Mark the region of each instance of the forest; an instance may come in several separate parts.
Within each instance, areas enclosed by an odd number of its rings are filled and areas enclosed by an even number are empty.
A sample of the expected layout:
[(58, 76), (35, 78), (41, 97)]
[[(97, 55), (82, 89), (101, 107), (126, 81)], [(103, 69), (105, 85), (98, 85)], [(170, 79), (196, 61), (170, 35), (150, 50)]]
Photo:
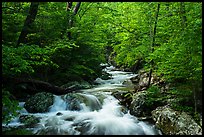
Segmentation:
[[(106, 63), (122, 71), (137, 74), (142, 70), (146, 72), (147, 76), (147, 81), (145, 88), (148, 92), (148, 98), (147, 105), (151, 111), (162, 104), (168, 99), (175, 99), (176, 101), (171, 104), (171, 108), (180, 112), (185, 112), (191, 116), (199, 124), (202, 120), (202, 16), (202, 2), (2, 2), (2, 123), (9, 123), (15, 117), (19, 115), (18, 110), (21, 109), (18, 104), (32, 96), (43, 91), (57, 95), (63, 95), (74, 91), (78, 88), (75, 86), (69, 86), (65, 88), (62, 85), (73, 82), (86, 82), (93, 86), (96, 78), (104, 76), (104, 67), (100, 65)], [(154, 76), (158, 77), (163, 83), (171, 85), (166, 93), (159, 92), (160, 86), (150, 83)], [(136, 87), (126, 94), (126, 102), (133, 100), (133, 94), (140, 91)], [(22, 133), (12, 133), (15, 134), (24, 134)]]

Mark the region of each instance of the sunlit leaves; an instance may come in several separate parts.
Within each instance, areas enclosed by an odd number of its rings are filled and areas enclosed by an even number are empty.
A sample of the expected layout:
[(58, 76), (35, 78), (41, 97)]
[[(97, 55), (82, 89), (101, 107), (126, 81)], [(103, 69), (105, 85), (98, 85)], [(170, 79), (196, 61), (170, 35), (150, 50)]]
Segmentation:
[(33, 73), (34, 71), (33, 67), (36, 66), (41, 66), (52, 65), (56, 67), (56, 63), (55, 65), (50, 59), (50, 51), (39, 47), (40, 46), (32, 45), (23, 45), (17, 48), (9, 47), (5, 45), (3, 45), (3, 55), (2, 61), (3, 65), (3, 74), (10, 75), (18, 75), (24, 73)]

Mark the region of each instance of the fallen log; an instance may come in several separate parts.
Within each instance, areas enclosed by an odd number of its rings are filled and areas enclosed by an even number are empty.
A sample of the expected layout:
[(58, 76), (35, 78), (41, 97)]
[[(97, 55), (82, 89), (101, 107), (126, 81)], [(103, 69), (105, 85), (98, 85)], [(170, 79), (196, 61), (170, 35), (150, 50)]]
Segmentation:
[(33, 79), (16, 78), (7, 77), (3, 77), (3, 84), (8, 85), (8, 84), (14, 86), (14, 87), (20, 84), (25, 84), (27, 85), (23, 88), (26, 90), (26, 93), (31, 94), (31, 95), (42, 91), (47, 92), (54, 93), (52, 94), (59, 95), (63, 95), (68, 93), (73, 92), (76, 90), (74, 87), (62, 88), (51, 84), (47, 82), (42, 81)]

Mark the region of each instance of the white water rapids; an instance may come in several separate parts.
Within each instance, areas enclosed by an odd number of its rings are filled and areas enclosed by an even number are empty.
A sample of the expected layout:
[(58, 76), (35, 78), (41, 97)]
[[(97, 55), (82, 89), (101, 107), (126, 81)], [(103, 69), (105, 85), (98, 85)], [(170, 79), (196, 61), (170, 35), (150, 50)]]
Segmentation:
[[(95, 87), (90, 89), (83, 90), (79, 93), (75, 93), (85, 98), (89, 101), (87, 106), (87, 103), (80, 103), (81, 110), (71, 110), (67, 109), (70, 104), (64, 101), (61, 96), (55, 96), (54, 103), (50, 108), (50, 111), (46, 113), (29, 113), (30, 114), (39, 117), (41, 117), (40, 122), (36, 127), (31, 129), (34, 134), (41, 134), (50, 135), (54, 134), (61, 135), (155, 135), (162, 134), (155, 127), (155, 126), (146, 122), (140, 121), (134, 116), (128, 113), (130, 112), (125, 113), (121, 110), (122, 106), (118, 104), (120, 102), (110, 94), (112, 92), (103, 92), (121, 88), (124, 81), (136, 75), (129, 72), (113, 71), (114, 67), (110, 66), (103, 69), (108, 73), (112, 75), (112, 79), (107, 80), (103, 80), (99, 78), (96, 79), (96, 82), (100, 84)], [(22, 125), (17, 118), (12, 121), (9, 125)], [(99, 96), (103, 96), (103, 102), (99, 101)], [(25, 109), (20, 113), (24, 114), (28, 114), (28, 113)], [(22, 106), (25, 104), (21, 101), (20, 105)], [(96, 107), (98, 109), (92, 109)]]

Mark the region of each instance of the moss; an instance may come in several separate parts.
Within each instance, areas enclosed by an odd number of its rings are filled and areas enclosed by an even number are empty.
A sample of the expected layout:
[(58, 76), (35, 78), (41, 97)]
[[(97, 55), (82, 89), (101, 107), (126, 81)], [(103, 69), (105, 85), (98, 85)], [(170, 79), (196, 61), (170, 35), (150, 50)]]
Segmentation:
[(53, 101), (54, 97), (53, 94), (44, 92), (39, 92), (41, 93), (38, 93), (33, 96), (26, 101), (25, 106), (26, 110), (31, 113), (39, 113), (37, 112), (41, 113), (46, 112), (48, 111), (50, 106), (53, 104), (54, 100)]

